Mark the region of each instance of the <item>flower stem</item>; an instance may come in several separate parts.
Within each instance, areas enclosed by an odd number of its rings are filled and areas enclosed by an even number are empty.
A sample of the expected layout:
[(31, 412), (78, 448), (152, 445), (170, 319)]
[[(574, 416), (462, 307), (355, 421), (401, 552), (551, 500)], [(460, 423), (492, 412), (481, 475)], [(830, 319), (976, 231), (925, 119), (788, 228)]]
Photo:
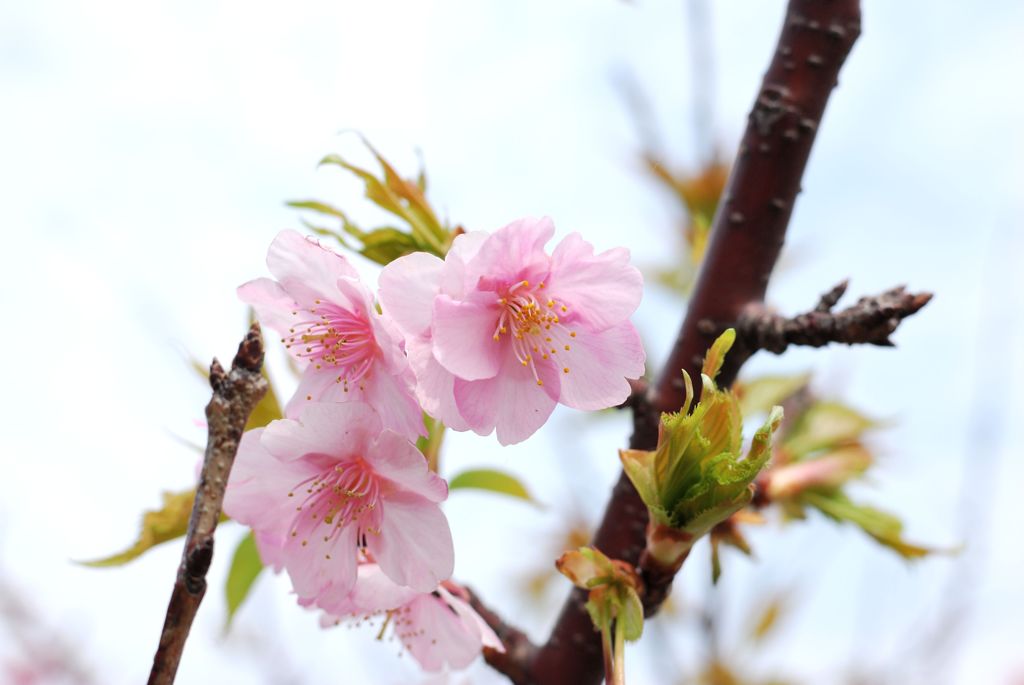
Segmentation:
[(616, 685), (615, 676), (615, 656), (613, 650), (610, 625), (604, 625), (601, 630), (604, 661), (605, 679), (606, 685)]
[(608, 681), (608, 685), (625, 685), (624, 653), (625, 635), (625, 624), (620, 620), (615, 620), (615, 626), (614, 647), (613, 670), (612, 679)]

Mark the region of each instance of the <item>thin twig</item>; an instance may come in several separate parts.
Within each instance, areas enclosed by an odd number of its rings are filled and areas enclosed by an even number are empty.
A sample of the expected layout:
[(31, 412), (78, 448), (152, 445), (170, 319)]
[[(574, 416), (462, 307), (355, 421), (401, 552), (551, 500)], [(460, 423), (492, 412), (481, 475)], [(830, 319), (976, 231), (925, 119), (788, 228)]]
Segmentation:
[(832, 343), (893, 346), (890, 336), (905, 318), (914, 314), (927, 304), (933, 296), (929, 293), (908, 293), (902, 285), (875, 296), (863, 297), (854, 304), (838, 312), (831, 311), (846, 288), (845, 281), (822, 296), (815, 309), (789, 319), (757, 305), (748, 308), (735, 323), (737, 336), (748, 350), (764, 350), (780, 355), (791, 345), (819, 347)]
[(264, 355), (263, 342), (258, 324), (254, 323), (239, 347), (229, 372), (225, 372), (216, 358), (211, 364), (209, 376), (214, 395), (206, 408), (208, 427), (208, 442), (182, 557), (149, 680), (149, 685), (170, 685), (174, 680), (186, 639), (206, 589), (206, 574), (212, 559), (214, 543), (213, 535), (221, 514), (226, 484), (247, 420), (253, 409), (266, 392), (268, 385), (261, 373)]

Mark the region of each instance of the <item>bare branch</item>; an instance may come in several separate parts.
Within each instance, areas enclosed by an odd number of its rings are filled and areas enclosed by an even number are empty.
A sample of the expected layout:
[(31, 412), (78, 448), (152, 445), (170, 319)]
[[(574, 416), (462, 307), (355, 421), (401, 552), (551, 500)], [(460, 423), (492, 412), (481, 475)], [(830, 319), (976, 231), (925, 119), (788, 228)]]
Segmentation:
[(524, 633), (506, 623), (492, 610), (483, 604), (475, 592), (468, 588), (465, 588), (469, 596), (471, 606), (495, 633), (501, 641), (506, 653), (487, 647), (483, 649), (484, 658), (491, 667), (508, 677), (516, 685), (526, 685), (531, 682), (527, 667), (531, 661), (536, 648)]
[(225, 372), (216, 359), (211, 363), (210, 376), (213, 396), (206, 408), (208, 427), (208, 441), (183, 553), (149, 680), (149, 685), (168, 685), (173, 683), (185, 642), (206, 589), (205, 577), (213, 556), (214, 532), (221, 514), (226, 485), (247, 420), (253, 409), (266, 392), (268, 385), (261, 373), (264, 355), (263, 342), (258, 324), (254, 323), (240, 345), (229, 372)]
[(737, 335), (750, 351), (762, 349), (779, 355), (791, 345), (821, 347), (833, 342), (847, 344), (868, 344), (880, 346), (893, 346), (890, 336), (905, 318), (914, 314), (927, 304), (933, 296), (929, 293), (909, 294), (902, 285), (875, 296), (863, 297), (854, 304), (838, 312), (831, 311), (846, 287), (845, 281), (824, 295), (814, 310), (789, 318), (774, 313), (761, 306), (752, 306), (743, 313), (736, 323)]

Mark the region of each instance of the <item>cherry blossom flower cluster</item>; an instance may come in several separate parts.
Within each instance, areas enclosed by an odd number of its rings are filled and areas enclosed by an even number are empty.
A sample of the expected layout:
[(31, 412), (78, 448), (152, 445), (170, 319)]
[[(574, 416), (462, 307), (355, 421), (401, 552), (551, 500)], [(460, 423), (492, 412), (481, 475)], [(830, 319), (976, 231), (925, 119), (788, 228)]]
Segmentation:
[(558, 403), (591, 411), (618, 405), (629, 396), (629, 379), (643, 375), (645, 354), (629, 318), (642, 298), (642, 278), (623, 247), (598, 254), (577, 233), (565, 237), (549, 255), (544, 248), (555, 232), (551, 220), (522, 219), (494, 233), (474, 232), (457, 236), (444, 259), (418, 252), (394, 260), (381, 273), (376, 300), (343, 256), (291, 230), (280, 233), (268, 250), (267, 265), (274, 279), (260, 278), (238, 288), (241, 299), (252, 306), (262, 324), (275, 330), (302, 371), (298, 389), (285, 406), (285, 418), (243, 435), (227, 491), (225, 512), (253, 529), (263, 563), (289, 575), (300, 605), (321, 610), (323, 625), (381, 615), (408, 652), (427, 670), (465, 667), (486, 647), (502, 650), (501, 642), (468, 603), (467, 593), (451, 580), (455, 556), (449, 525), (440, 505), (448, 496), (447, 482), (431, 470), (413, 441), (425, 435), (424, 412), (454, 430), (496, 435), (502, 445), (521, 442), (540, 429)]

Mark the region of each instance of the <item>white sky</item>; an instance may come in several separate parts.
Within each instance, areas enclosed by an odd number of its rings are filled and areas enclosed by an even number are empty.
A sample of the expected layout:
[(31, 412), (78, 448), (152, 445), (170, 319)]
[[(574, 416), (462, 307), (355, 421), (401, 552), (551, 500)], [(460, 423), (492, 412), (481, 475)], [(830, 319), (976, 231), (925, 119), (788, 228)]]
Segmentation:
[[(358, 129), (409, 172), (424, 151), (434, 203), (470, 229), (494, 229), (519, 216), (549, 214), (563, 234), (578, 229), (601, 249), (626, 243), (640, 265), (665, 262), (676, 209), (636, 171), (637, 136), (615, 78), (628, 71), (645, 87), (677, 164), (695, 159), (686, 18), (682, 1), (474, 0), (279, 3), (261, 2), (14, 0), (0, 3), (0, 219), (6, 248), (0, 251), (0, 302), (10, 316), (0, 347), (5, 442), (0, 507), (0, 571), (53, 626), (78, 642), (101, 683), (138, 683), (148, 671), (180, 549), (169, 545), (120, 570), (94, 571), (68, 563), (118, 550), (134, 538), (139, 512), (158, 503), (160, 490), (188, 487), (196, 457), (170, 436), (204, 439), (195, 424), (209, 395), (182, 362), (183, 351), (229, 359), (244, 329), (244, 310), (234, 297), (235, 285), (264, 273), (264, 250), (278, 230), (299, 225), (284, 199), (325, 198), (372, 222), (356, 182), (314, 164), (327, 151), (359, 152), (347, 129)], [(971, 468), (970, 493), (989, 510), (984, 529), (968, 531), (962, 562), (936, 559), (909, 568), (852, 532), (816, 523), (754, 532), (758, 563), (727, 555), (723, 647), (729, 656), (752, 606), (781, 586), (796, 596), (794, 614), (766, 651), (736, 658), (755, 672), (799, 675), (811, 683), (836, 682), (854, 669), (892, 673), (898, 682), (1008, 682), (1024, 673), (1019, 494), (1024, 468), (1012, 437), (1022, 417), (1022, 171), (1024, 100), (1017, 85), (1024, 7), (1016, 2), (906, 4), (866, 0), (864, 29), (824, 119), (790, 229), (791, 265), (772, 285), (771, 300), (785, 311), (800, 311), (840, 278), (851, 276), (853, 297), (903, 282), (938, 296), (897, 335), (899, 350), (829, 350), (753, 360), (749, 373), (815, 368), (819, 386), (895, 423), (878, 442), (884, 460), (864, 498), (903, 514), (913, 539), (946, 546), (964, 541), (957, 505), (962, 471)], [(523, 553), (546, 546), (544, 534), (573, 505), (596, 517), (628, 431), (624, 416), (592, 420), (560, 409), (548, 427), (525, 445), (500, 450), (494, 440), (458, 435), (447, 445), (447, 469), (487, 464), (519, 472), (548, 506), (545, 512), (479, 495), (456, 493), (448, 506), (457, 544), (457, 573), (540, 639), (553, 611), (525, 611), (506, 587), (514, 572), (546, 561)], [(287, 580), (262, 578), (228, 639), (218, 637), (224, 614), (220, 587), (237, 529), (224, 527), (210, 576), (212, 584), (181, 666), (180, 682), (403, 683), (415, 679), (415, 669), (367, 632), (324, 632), (287, 597)], [(775, 39), (784, 3), (730, 0), (714, 3), (714, 111), (722, 149), (733, 150)], [(939, 674), (921, 670), (927, 635), (957, 563), (977, 569), (970, 585), (953, 588), (973, 609), (964, 634)], [(651, 285), (636, 319), (659, 366), (681, 314), (679, 303)], [(697, 554), (676, 590), (683, 601), (700, 601), (708, 572)], [(639, 652), (630, 655), (631, 683), (663, 683)], [(673, 639), (682, 665), (692, 667), (699, 650), (685, 630)], [(971, 412), (981, 415), (986, 440), (968, 433)], [(468, 672), (471, 682), (501, 682), (480, 666)]]

